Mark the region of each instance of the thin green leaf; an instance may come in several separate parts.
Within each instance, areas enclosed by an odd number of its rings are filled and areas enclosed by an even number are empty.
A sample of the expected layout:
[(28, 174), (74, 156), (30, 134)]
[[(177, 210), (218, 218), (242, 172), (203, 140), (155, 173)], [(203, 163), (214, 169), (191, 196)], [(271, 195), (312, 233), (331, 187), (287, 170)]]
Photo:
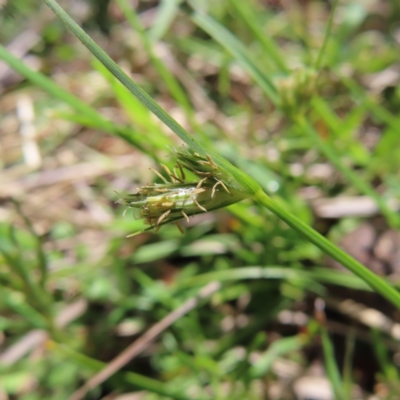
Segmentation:
[(253, 22), (257, 20), (257, 17), (250, 6), (247, 3), (240, 0), (229, 0), (235, 11), (235, 15), (242, 20), (257, 39), (262, 46), (266, 54), (268, 54), (277, 66), (279, 68), (284, 72), (288, 73), (289, 71), (277, 45), (274, 40), (267, 35), (257, 23)]
[(298, 128), (309, 135), (322, 152), (336, 168), (339, 171), (345, 176), (347, 180), (353, 184), (360, 192), (369, 196), (374, 200), (392, 227), (400, 227), (400, 217), (396, 212), (392, 210), (384, 199), (366, 181), (361, 178), (351, 169), (345, 166), (345, 165), (332, 147), (322, 139), (313, 127), (306, 120), (303, 116), (299, 116), (296, 120)]
[(55, 98), (60, 99), (81, 114), (86, 116), (89, 120), (90, 118), (92, 125), (110, 132), (115, 132), (115, 126), (104, 118), (94, 109), (78, 98), (64, 90), (47, 77), (40, 73), (32, 70), (25, 65), (24, 62), (14, 56), (4, 47), (0, 45), (0, 59), (4, 60), (9, 66), (36, 85), (42, 88)]
[(326, 371), (332, 386), (337, 400), (345, 400), (345, 396), (343, 390), (343, 384), (338, 367), (336, 362), (333, 345), (330, 339), (327, 331), (325, 327), (321, 327), (321, 332), (322, 342), (325, 360)]
[(373, 348), (375, 355), (380, 367), (388, 381), (394, 381), (399, 382), (399, 374), (397, 368), (393, 364), (388, 353), (388, 350), (382, 337), (381, 332), (377, 329), (371, 329), (371, 333), (373, 342)]
[(245, 47), (225, 28), (210, 17), (202, 13), (194, 12), (192, 16), (193, 21), (201, 28), (208, 33), (234, 56), (238, 61), (250, 74), (265, 92), (276, 106), (279, 102), (279, 97), (275, 87), (271, 80), (263, 73), (260, 70)]
[(251, 366), (250, 371), (250, 375), (254, 378), (259, 378), (265, 375), (271, 368), (273, 363), (277, 358), (294, 352), (299, 350), (307, 344), (306, 336), (302, 334), (291, 337), (283, 338), (276, 341), (272, 343), (266, 351), (261, 355), (259, 360), (255, 364)]
[(346, 344), (343, 371), (343, 392), (347, 399), (351, 399), (353, 380), (352, 371), (353, 367), (353, 363), (355, 342), (355, 332), (352, 327), (347, 335), (346, 340)]
[(158, 8), (156, 16), (152, 25), (149, 31), (149, 37), (150, 41), (154, 43), (158, 41), (166, 34), (170, 27), (173, 21), (176, 17), (179, 10), (179, 6), (182, 0), (161, 0)]
[(84, 32), (54, 0), (43, 0), (51, 9), (90, 51), (111, 73), (155, 115), (167, 126), (182, 140), (190, 147), (202, 155), (207, 155), (207, 151), (187, 133), (185, 129), (156, 103), (149, 95), (126, 74), (122, 70), (92, 39)]
[(318, 70), (321, 68), (322, 64), (323, 57), (329, 40), (332, 28), (335, 12), (338, 4), (338, 0), (334, 0), (334, 2), (330, 14), (323, 43), (319, 52), (315, 65), (315, 69)]
[(261, 190), (256, 196), (257, 200), (271, 211), (278, 216), (294, 229), (299, 232), (311, 242), (362, 279), (376, 291), (395, 305), (400, 309), (400, 293), (380, 277), (376, 275), (367, 268), (331, 242), (295, 216), (291, 214), (274, 201)]
[[(154, 49), (154, 41), (157, 40), (158, 36), (163, 34), (163, 30), (167, 28), (170, 22), (170, 18), (174, 16), (181, 0), (167, 1), (160, 4), (158, 16), (154, 22), (153, 27), (162, 30), (157, 32), (151, 31), (148, 35), (155, 34), (150, 41), (136, 13), (126, 0), (116, 0), (119, 6), (133, 29), (136, 30), (140, 37), (143, 45), (151, 61), (157, 70), (160, 76), (174, 98), (184, 109), (188, 115), (192, 114), (190, 102), (176, 78), (165, 65), (161, 59), (156, 56)], [(162, 17), (162, 25), (157, 19)]]

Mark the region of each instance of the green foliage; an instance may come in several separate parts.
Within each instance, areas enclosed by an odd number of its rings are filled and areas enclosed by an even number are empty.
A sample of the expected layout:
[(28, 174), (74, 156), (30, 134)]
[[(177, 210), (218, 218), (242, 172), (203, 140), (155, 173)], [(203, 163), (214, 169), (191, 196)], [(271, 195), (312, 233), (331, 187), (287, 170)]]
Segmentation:
[[(395, 112), (399, 101), (397, 88), (373, 88), (373, 74), (382, 74), (399, 59), (393, 37), (395, 18), (376, 15), (361, 2), (340, 3), (310, 2), (310, 14), (297, 7), (273, 9), (255, 1), (226, 0), (218, 2), (164, 1), (149, 11), (149, 2), (141, 2), (136, 13), (126, 0), (119, 0), (109, 6), (110, 35), (106, 41), (92, 26), (90, 35), (102, 44), (99, 48), (52, 0), (45, 0), (96, 57), (95, 61), (56, 20), (41, 22), (41, 44), (30, 53), (42, 60), (41, 72), (0, 45), (0, 58), (27, 81), (5, 89), (5, 113), (0, 122), (10, 130), (19, 124), (10, 123), (13, 94), (32, 96), (41, 131), (38, 141), (44, 159), (37, 171), (22, 168), (26, 156), (4, 152), (5, 193), (0, 215), (5, 221), (0, 224), (0, 391), (21, 400), (67, 398), (138, 338), (143, 338), (152, 326), (198, 296), (203, 287), (218, 281), (219, 289), (168, 326), (128, 364), (91, 390), (87, 398), (99, 399), (111, 394), (141, 391), (145, 399), (229, 399), (292, 398), (298, 380), (318, 360), (336, 398), (351, 399), (355, 385), (366, 394), (375, 390), (396, 398), (399, 385), (398, 367), (394, 362), (397, 314), (379, 296), (400, 307), (396, 282), (374, 274), (335, 244), (362, 220), (342, 218), (339, 222), (316, 218), (304, 193), (318, 193), (324, 197), (366, 195), (375, 200), (383, 219), (366, 219), (380, 231), (397, 232), (400, 218), (390, 203), (400, 198), (397, 155), (400, 121)], [(339, 302), (349, 297), (372, 304), (386, 314), (385, 324), (377, 328), (370, 320), (346, 314)], [(191, 217), (184, 236), (167, 223), (161, 230), (126, 239), (126, 234), (144, 228), (131, 210), (112, 204), (120, 196), (153, 227), (182, 218)], [(153, 183), (152, 161), (164, 164), (171, 183)], [(377, 364), (355, 368), (361, 344), (369, 349)], [(329, 164), (337, 171), (322, 178), (308, 173), (314, 166)], [(0, 31), (8, 43), (16, 32), (6, 17)], [(37, 346), (18, 356), (18, 346), (26, 337)], [(36, 14), (28, 3), (16, 1), (22, 17)], [(356, 274), (333, 269), (324, 252)], [(376, 387), (364, 386), (363, 373), (376, 373)], [(380, 133), (373, 146), (360, 134), (365, 131)], [(310, 305), (318, 297), (326, 302), (327, 313)], [(153, 117), (153, 113), (185, 143), (185, 147)], [(84, 16), (72, 14), (82, 24), (92, 18), (88, 7)], [(358, 330), (350, 329), (344, 317), (361, 322)], [(15, 208), (8, 199), (16, 193), (21, 197)], [(348, 337), (343, 357), (341, 341), (337, 336)], [(226, 212), (205, 213), (229, 205)], [(70, 71), (61, 77), (52, 71)]]

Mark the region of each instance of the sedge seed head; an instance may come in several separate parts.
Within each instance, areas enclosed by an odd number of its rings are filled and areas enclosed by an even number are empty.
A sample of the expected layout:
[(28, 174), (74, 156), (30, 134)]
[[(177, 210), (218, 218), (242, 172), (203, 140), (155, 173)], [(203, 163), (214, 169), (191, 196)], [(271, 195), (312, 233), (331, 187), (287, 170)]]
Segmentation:
[[(216, 156), (211, 156), (203, 152), (199, 153), (190, 148), (183, 147), (174, 151), (177, 158), (176, 168), (172, 171), (165, 165), (161, 165), (171, 182), (170, 184), (167, 179), (157, 171), (153, 170), (165, 183), (161, 184), (150, 184), (139, 188), (137, 193), (127, 195), (119, 202), (131, 208), (138, 209), (141, 216), (150, 227), (145, 230), (153, 228), (157, 229), (162, 225), (175, 221), (180, 229), (178, 221), (182, 219), (188, 220), (190, 216), (218, 209), (233, 204), (251, 196), (251, 191), (248, 190), (234, 178), (241, 174), (231, 164), (222, 161)], [(196, 181), (186, 182), (185, 169), (196, 175)]]
[(198, 214), (224, 207), (239, 201), (244, 198), (242, 193), (234, 191), (228, 193), (220, 184), (216, 188), (214, 183), (204, 182), (202, 186), (198, 188), (198, 182), (191, 182), (182, 184), (178, 183), (149, 185), (139, 188), (138, 192), (134, 194), (130, 194), (124, 197), (121, 202), (129, 207), (139, 209), (140, 215), (149, 226), (156, 227), (163, 224), (192, 216)]
[(216, 155), (200, 154), (188, 147), (182, 147), (175, 151), (176, 156), (179, 164), (196, 175), (197, 175), (200, 180), (205, 180), (216, 183), (221, 182), (221, 185), (229, 190), (234, 190), (238, 192), (243, 192), (243, 197), (249, 197), (242, 185), (238, 183), (231, 172), (226, 170), (217, 160)]
[[(140, 215), (151, 228), (157, 228), (164, 224), (182, 219), (188, 220), (191, 216), (225, 207), (249, 197), (249, 193), (242, 188), (229, 172), (215, 162), (209, 154), (200, 154), (189, 148), (181, 148), (175, 151), (177, 158), (176, 168), (172, 172), (165, 166), (161, 165), (171, 181), (171, 184), (158, 171), (153, 171), (166, 183), (160, 184), (151, 184), (140, 187), (136, 193), (127, 195), (119, 202), (129, 207), (139, 210)], [(196, 175), (197, 179), (191, 182), (186, 182), (185, 169)]]

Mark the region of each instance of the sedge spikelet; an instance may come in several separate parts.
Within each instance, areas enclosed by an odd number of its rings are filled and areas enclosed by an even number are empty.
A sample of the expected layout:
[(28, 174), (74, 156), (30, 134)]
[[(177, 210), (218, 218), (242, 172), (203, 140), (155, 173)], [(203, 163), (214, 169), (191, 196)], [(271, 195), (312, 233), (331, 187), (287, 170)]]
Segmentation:
[[(204, 156), (184, 148), (176, 151), (177, 158), (176, 171), (171, 172), (166, 166), (162, 166), (170, 178), (171, 184), (158, 172), (154, 171), (165, 183), (161, 184), (150, 184), (140, 187), (136, 193), (126, 195), (120, 202), (128, 207), (139, 209), (141, 218), (150, 226), (147, 230), (154, 228), (156, 230), (162, 225), (182, 219), (188, 220), (190, 216), (222, 208), (247, 198), (249, 194), (239, 188), (232, 178), (214, 162), (211, 156)], [(196, 174), (197, 180), (187, 183), (184, 168)]]

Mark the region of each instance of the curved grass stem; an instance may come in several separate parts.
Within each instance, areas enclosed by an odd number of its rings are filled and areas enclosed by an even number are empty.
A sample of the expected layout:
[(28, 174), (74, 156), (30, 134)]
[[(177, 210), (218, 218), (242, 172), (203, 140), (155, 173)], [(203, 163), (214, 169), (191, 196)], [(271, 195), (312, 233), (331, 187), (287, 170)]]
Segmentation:
[[(299, 219), (285, 210), (269, 197), (251, 177), (231, 164), (227, 160), (215, 153), (211, 153), (213, 162), (218, 166), (223, 174), (223, 180), (227, 180), (232, 185), (247, 194), (274, 213), (311, 242), (363, 280), (373, 289), (400, 309), (400, 293), (386, 282), (314, 230)], [(207, 158), (211, 156), (208, 151), (190, 135), (143, 90), (124, 73), (116, 64), (62, 9), (55, 0), (43, 0), (105, 67), (134, 95), (155, 115), (189, 146), (188, 148), (195, 155)], [(242, 45), (229, 33), (213, 20), (203, 15), (195, 14), (194, 19), (197, 24), (221, 41), (234, 56), (242, 61), (242, 64), (276, 105), (279, 101), (279, 97), (273, 84), (267, 76), (258, 69), (248, 57)], [(358, 187), (375, 199), (385, 215), (393, 218), (393, 214), (386, 207), (382, 200), (367, 183), (360, 184), (360, 181), (347, 171), (347, 176), (353, 179), (352, 183), (358, 183)], [(297, 121), (304, 130), (314, 133), (305, 119), (301, 117)], [(336, 160), (337, 164), (342, 165), (327, 151), (327, 156)]]
[(279, 217), (295, 230), (304, 236), (323, 251), (366, 282), (372, 289), (379, 293), (398, 308), (400, 308), (400, 293), (381, 278), (372, 272), (345, 252), (317, 232), (312, 228), (290, 213), (280, 206), (264, 192), (260, 190), (254, 197), (257, 201)]
[(124, 86), (146, 107), (167, 126), (184, 142), (195, 150), (200, 154), (206, 154), (204, 147), (194, 140), (178, 122), (174, 119), (160, 106), (152, 99), (150, 95), (131, 79), (86, 33), (83, 29), (79, 27), (76, 23), (59, 5), (55, 0), (43, 0), (47, 5), (63, 22), (72, 32), (88, 49), (111, 73), (120, 83)]

